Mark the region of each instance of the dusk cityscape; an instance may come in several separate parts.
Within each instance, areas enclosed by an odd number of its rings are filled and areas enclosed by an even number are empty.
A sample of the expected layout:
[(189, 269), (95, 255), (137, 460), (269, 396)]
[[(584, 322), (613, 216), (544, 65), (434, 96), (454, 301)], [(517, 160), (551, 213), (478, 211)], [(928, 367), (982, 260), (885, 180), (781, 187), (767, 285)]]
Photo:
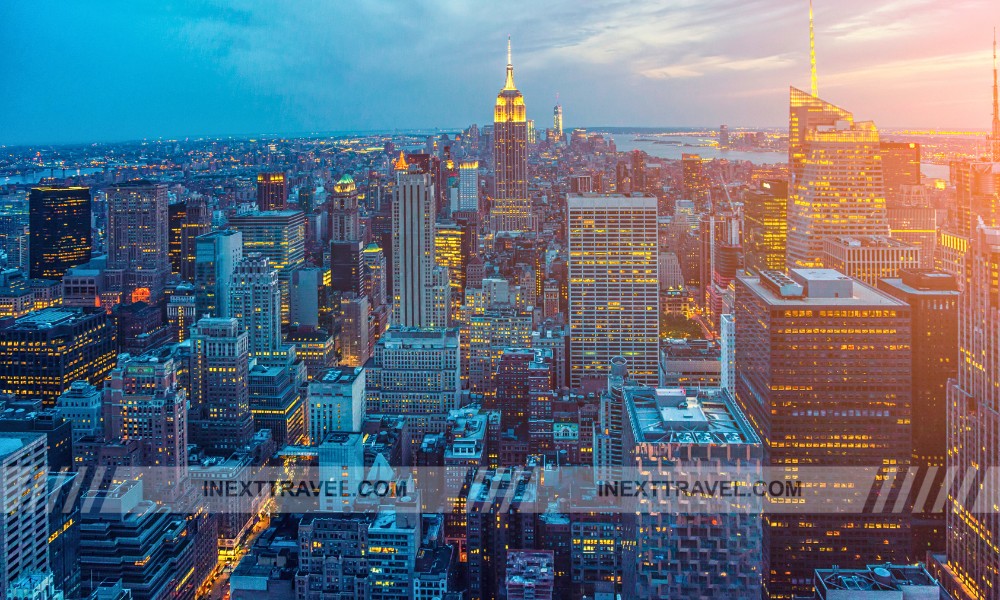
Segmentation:
[(41, 2), (0, 3), (0, 411), (0, 600), (1000, 600), (1000, 107), (995, 0), (763, 0), (435, 3), (261, 2)]

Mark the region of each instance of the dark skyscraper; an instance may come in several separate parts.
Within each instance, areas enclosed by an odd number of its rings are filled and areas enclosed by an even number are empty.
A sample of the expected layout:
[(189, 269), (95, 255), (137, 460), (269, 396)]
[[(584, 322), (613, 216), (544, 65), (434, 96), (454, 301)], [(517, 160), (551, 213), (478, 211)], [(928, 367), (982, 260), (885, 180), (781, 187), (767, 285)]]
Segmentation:
[(514, 83), (510, 49), (510, 41), (508, 37), (508, 60), (505, 85), (497, 97), (494, 119), (494, 158), (495, 190), (491, 212), (491, 228), (494, 232), (503, 231), (529, 231), (533, 228), (527, 186), (527, 127), (526, 110), (523, 96)]
[(29, 197), (29, 273), (31, 278), (60, 279), (68, 269), (88, 262), (91, 258), (92, 239), (91, 234), (91, 189), (84, 187), (32, 187)]
[[(902, 270), (899, 278), (884, 278), (877, 283), (879, 289), (905, 302), (910, 306), (912, 321), (912, 462), (915, 467), (945, 467), (947, 452), (947, 396), (949, 380), (958, 376), (958, 318), (959, 290), (955, 276), (942, 271), (924, 270)], [(945, 521), (943, 512), (925, 513), (917, 506), (912, 522), (913, 546), (911, 557), (919, 559), (929, 551), (939, 551), (945, 547)], [(937, 498), (941, 488), (934, 488), (929, 497)], [(914, 481), (914, 487), (920, 484), (922, 490), (923, 481)], [(930, 476), (928, 471), (921, 474), (922, 478)]]
[(260, 211), (278, 211), (285, 210), (287, 202), (287, 190), (285, 174), (281, 172), (266, 172), (257, 174), (257, 205)]
[[(910, 310), (905, 303), (830, 269), (792, 269), (789, 277), (777, 271), (764, 271), (759, 278), (736, 278), (735, 323), (736, 399), (760, 437), (770, 466), (819, 467), (906, 467), (911, 458), (911, 393)], [(834, 564), (849, 568), (882, 561), (904, 562), (909, 551), (909, 517), (899, 513), (852, 514), (832, 512), (825, 514), (766, 515), (771, 560), (766, 588), (772, 599), (812, 593), (812, 570)]]
[(882, 167), (886, 201), (887, 205), (899, 204), (902, 199), (903, 186), (919, 186), (921, 174), (920, 168), (921, 156), (920, 144), (910, 142), (893, 142), (881, 141), (879, 146), (882, 157)]

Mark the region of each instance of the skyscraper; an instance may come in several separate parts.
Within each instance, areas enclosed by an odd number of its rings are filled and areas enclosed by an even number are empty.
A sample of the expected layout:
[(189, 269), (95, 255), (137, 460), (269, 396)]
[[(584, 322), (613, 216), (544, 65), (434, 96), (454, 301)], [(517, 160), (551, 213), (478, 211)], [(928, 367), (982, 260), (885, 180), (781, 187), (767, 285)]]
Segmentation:
[(249, 357), (249, 337), (235, 318), (203, 318), (193, 327), (191, 339), (192, 351), (189, 373), (191, 397), (189, 421), (189, 440), (209, 451), (226, 455), (247, 445), (253, 434), (253, 421), (249, 403), (248, 373)]
[(563, 112), (561, 104), (558, 101), (558, 96), (557, 98), (557, 102), (553, 110), (553, 132), (557, 140), (561, 141), (564, 135), (563, 124)]
[(910, 142), (896, 142), (880, 141), (880, 150), (882, 161), (886, 205), (890, 207), (902, 201), (906, 186), (919, 186), (921, 174), (920, 168), (921, 160), (920, 144)]
[(230, 220), (230, 225), (243, 234), (244, 253), (258, 252), (269, 259), (271, 266), (277, 270), (281, 290), (282, 312), (282, 323), (287, 324), (290, 318), (289, 297), (291, 273), (305, 265), (305, 218), (303, 212), (292, 210), (281, 210), (252, 213), (235, 217)]
[(169, 205), (169, 254), (172, 273), (180, 275), (185, 281), (193, 281), (194, 277), (195, 251), (197, 237), (210, 232), (212, 213), (205, 198), (199, 196), (183, 201), (174, 203)]
[(178, 370), (184, 370), (168, 345), (161, 351), (155, 351), (139, 357), (121, 355), (103, 392), (103, 405), (106, 441), (113, 443), (139, 442), (143, 467), (156, 467), (146, 475), (146, 485), (156, 485), (159, 499), (168, 497), (163, 490), (168, 487), (180, 491), (187, 472), (188, 413), (186, 392), (178, 377)]
[(23, 575), (48, 572), (49, 568), (49, 557), (47, 549), (48, 523), (46, 516), (46, 436), (40, 433), (0, 433), (0, 498), (3, 502), (4, 509), (0, 517), (0, 547), (3, 551), (0, 555), (0, 596), (6, 596), (11, 584)]
[(435, 187), (431, 173), (421, 167), (419, 159), (408, 164), (402, 153), (395, 164), (397, 182), (393, 207), (393, 324), (405, 327), (447, 327), (450, 303), (450, 292), (447, 269), (437, 266), (435, 259)]
[[(830, 269), (792, 269), (788, 276), (776, 271), (763, 271), (759, 277), (740, 276), (736, 281), (735, 318), (736, 401), (765, 445), (765, 455), (771, 466), (832, 467), (854, 466), (890, 469), (907, 466), (911, 455), (911, 389), (910, 308), (901, 301)], [(844, 567), (863, 566), (864, 561), (904, 561), (909, 551), (908, 515), (887, 513), (852, 514), (831, 512), (827, 514), (766, 515), (771, 559), (766, 589), (772, 598), (788, 598), (795, 594), (812, 593), (812, 570), (836, 563)]]
[(464, 160), (459, 163), (459, 197), (458, 210), (476, 212), (479, 208), (479, 185), (478, 176), (479, 162), (476, 160)]
[(693, 202), (697, 209), (704, 210), (708, 209), (710, 181), (705, 173), (704, 162), (700, 155), (685, 153), (682, 157), (682, 181), (684, 198)]
[(789, 156), (790, 166), (787, 261), (792, 267), (822, 267), (823, 238), (838, 235), (860, 236), (873, 235), (888, 236), (879, 134), (873, 122), (855, 122), (851, 113), (793, 87), (790, 91)]
[(257, 179), (257, 206), (260, 211), (282, 211), (286, 209), (287, 201), (287, 190), (285, 174), (282, 172), (263, 172), (258, 174)]
[(748, 191), (744, 200), (744, 222), (742, 243), (745, 267), (754, 274), (764, 270), (782, 270), (786, 265), (788, 185), (786, 181), (776, 180), (763, 180), (757, 190)]
[[(624, 516), (622, 579), (623, 589), (632, 591), (637, 598), (711, 598), (760, 599), (763, 565), (761, 516), (749, 510), (732, 509), (723, 513), (689, 514), (677, 500), (652, 498), (642, 501), (643, 509)], [(623, 391), (623, 451), (629, 471), (684, 478), (689, 472), (704, 473), (709, 469), (738, 469), (752, 472), (762, 464), (763, 451), (760, 439), (727, 392), (693, 393), (680, 389), (626, 386)]]
[(492, 231), (531, 231), (533, 226), (528, 188), (527, 149), (527, 123), (525, 103), (523, 97), (514, 84), (509, 37), (508, 39), (508, 59), (505, 84), (497, 98), (494, 114), (494, 163), (495, 191), (490, 216)]
[[(945, 467), (947, 453), (947, 401), (949, 381), (958, 375), (958, 317), (959, 293), (956, 277), (943, 271), (925, 270), (905, 270), (900, 272), (899, 278), (884, 278), (877, 283), (879, 289), (907, 303), (911, 308), (912, 326), (912, 464), (919, 467)], [(916, 507), (912, 525), (914, 539), (912, 557), (917, 558), (924, 557), (928, 551), (941, 551), (945, 546), (945, 521), (943, 513), (926, 510), (922, 506)], [(935, 488), (929, 496), (936, 499), (940, 488)], [(923, 476), (932, 477), (928, 470)]]
[(374, 356), (366, 366), (367, 412), (378, 414), (404, 414), (411, 415), (442, 414), (457, 407), (461, 393), (459, 334), (457, 329), (418, 330), (393, 327), (386, 332), (376, 345)]
[(196, 305), (198, 314), (203, 316), (226, 317), (230, 316), (228, 287), (231, 282), (233, 272), (237, 263), (243, 256), (243, 234), (233, 229), (213, 232), (198, 236), (195, 242), (195, 253), (194, 276)]
[(46, 407), (54, 406), (59, 396), (70, 388), (72, 382), (85, 380), (95, 385), (101, 384), (113, 366), (117, 350), (113, 328), (105, 311), (98, 308), (85, 308), (53, 307), (33, 312), (21, 318), (0, 325), (0, 392), (17, 395), (26, 398), (41, 398)]
[(268, 259), (257, 253), (250, 253), (236, 263), (228, 290), (230, 301), (230, 316), (238, 321), (242, 330), (249, 332), (249, 354), (261, 362), (270, 364), (278, 360), (283, 364), (288, 350), (282, 345), (280, 292), (278, 284), (277, 273), (271, 266)]
[(958, 377), (949, 385), (947, 403), (947, 468), (960, 475), (950, 481), (946, 517), (946, 587), (958, 597), (979, 600), (993, 599), (1000, 588), (1000, 554), (995, 551), (997, 541), (1000, 537), (1000, 521), (997, 517), (997, 492), (1000, 488), (1000, 372), (996, 359), (1000, 346), (996, 333), (1000, 329), (997, 274), (1000, 270), (1000, 228), (979, 226), (975, 233), (966, 263), (967, 284), (961, 296), (958, 318)]
[(334, 185), (333, 192), (328, 202), (328, 209), (330, 217), (330, 239), (334, 241), (360, 241), (361, 237), (359, 221), (358, 194), (356, 184), (350, 175), (346, 174)]
[(119, 285), (125, 301), (145, 300), (155, 302), (162, 296), (163, 286), (170, 271), (168, 202), (166, 185), (142, 180), (121, 184), (107, 188), (108, 210), (108, 247), (107, 272), (119, 272), (112, 277)]
[(68, 269), (90, 261), (92, 244), (91, 231), (91, 193), (88, 187), (67, 187), (63, 188), (47, 186), (32, 188), (29, 197), (29, 274), (31, 278), (61, 279)]
[(569, 299), (571, 386), (576, 388), (585, 376), (605, 376), (612, 357), (621, 356), (627, 358), (631, 375), (642, 384), (657, 384), (659, 328), (657, 207), (656, 198), (637, 194), (630, 197), (619, 195), (570, 195), (567, 200), (568, 213)]

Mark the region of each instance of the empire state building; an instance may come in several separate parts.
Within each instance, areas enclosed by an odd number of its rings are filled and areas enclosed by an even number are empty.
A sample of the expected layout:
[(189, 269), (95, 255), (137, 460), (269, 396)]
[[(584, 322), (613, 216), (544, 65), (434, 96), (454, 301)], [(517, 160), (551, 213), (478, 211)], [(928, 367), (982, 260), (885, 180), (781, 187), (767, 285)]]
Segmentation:
[(495, 107), (494, 130), (494, 158), (495, 190), (490, 217), (491, 228), (494, 233), (503, 231), (516, 232), (533, 230), (527, 186), (527, 128), (526, 109), (523, 96), (514, 83), (510, 47), (510, 39), (508, 36), (508, 59), (505, 85), (498, 95)]

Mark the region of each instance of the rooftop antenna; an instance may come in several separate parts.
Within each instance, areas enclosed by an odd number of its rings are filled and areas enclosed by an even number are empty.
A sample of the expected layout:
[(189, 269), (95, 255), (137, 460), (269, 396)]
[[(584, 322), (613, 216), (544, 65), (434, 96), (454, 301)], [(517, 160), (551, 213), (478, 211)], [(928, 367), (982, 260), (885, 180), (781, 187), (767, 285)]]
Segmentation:
[(811, 93), (813, 97), (818, 97), (818, 84), (816, 64), (815, 39), (814, 26), (813, 1), (809, 0), (809, 22), (810, 44), (811, 87)]

